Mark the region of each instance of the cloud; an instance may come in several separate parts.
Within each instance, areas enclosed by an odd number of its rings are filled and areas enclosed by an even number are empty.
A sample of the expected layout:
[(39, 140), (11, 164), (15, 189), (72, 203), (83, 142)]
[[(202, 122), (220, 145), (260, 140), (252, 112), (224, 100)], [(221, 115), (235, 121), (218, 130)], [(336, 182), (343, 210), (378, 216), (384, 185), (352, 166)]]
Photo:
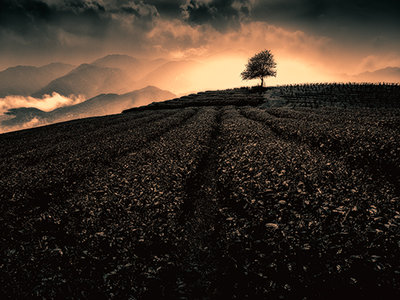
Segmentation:
[[(13, 126), (2, 127), (1, 125), (2, 119), (0, 115), (0, 134), (15, 131), (20, 130), (37, 127), (40, 126), (47, 125), (47, 123), (43, 122), (43, 121), (36, 117), (25, 123)], [(4, 120), (7, 120), (5, 117)]]
[(7, 96), (4, 98), (0, 98), (0, 114), (2, 114), (10, 109), (14, 108), (27, 107), (33, 107), (39, 109), (43, 111), (50, 111), (60, 107), (77, 104), (85, 100), (82, 96), (72, 97), (65, 97), (55, 92), (51, 95), (46, 95), (42, 98), (27, 97), (21, 96)]
[(122, 1), (118, 0), (108, 1), (94, 1), (72, 0), (59, 1), (41, 0), (3, 0), (0, 5), (0, 50), (2, 54), (2, 59), (8, 59), (12, 57), (26, 57), (27, 61), (31, 57), (59, 57), (63, 56), (67, 58), (88, 54), (97, 53), (113, 48), (143, 51), (145, 33), (152, 29), (155, 20), (160, 17), (155, 6), (141, 1)]
[[(320, 0), (270, 0), (266, 1), (246, 0), (150, 0), (144, 1), (132, 0), (2, 0), (0, 4), (0, 41), (11, 43), (10, 48), (22, 45), (54, 50), (59, 47), (75, 47), (73, 43), (65, 45), (59, 36), (70, 35), (89, 38), (88, 46), (93, 45), (93, 40), (99, 42), (90, 50), (96, 49), (102, 41), (109, 42), (124, 40), (131, 48), (145, 41), (141, 38), (155, 27), (158, 19), (166, 21), (184, 21), (191, 25), (209, 25), (222, 32), (239, 29), (241, 24), (248, 22), (265, 22), (276, 26), (309, 32), (316, 35), (342, 37), (357, 32), (353, 38), (363, 38), (382, 35), (398, 36), (400, 25), (398, 21), (399, 1), (392, 0), (372, 1), (358, 1), (340, 0), (336, 1)], [(2, 43), (1, 47), (7, 48), (7, 43)]]
[(398, 13), (400, 10), (400, 2), (396, 0), (381, 0), (383, 1), (369, 0), (358, 1), (350, 0), (338, 0), (334, 1), (328, 0), (270, 0), (266, 1), (258, 1), (253, 9), (252, 21), (264, 21), (281, 26), (295, 28), (319, 35), (328, 35), (332, 37), (343, 39), (350, 38), (360, 40), (383, 33), (393, 37), (400, 29), (400, 22), (398, 22)]
[(12, 109), (25, 108), (36, 108), (46, 112), (62, 107), (77, 104), (84, 101), (86, 99), (80, 96), (72, 97), (64, 97), (55, 92), (50, 95), (46, 95), (42, 98), (27, 97), (21, 96), (7, 96), (4, 98), (0, 98), (0, 133), (2, 133), (45, 125), (53, 123), (38, 117), (34, 117), (30, 119), (17, 125), (12, 125), (2, 126), (2, 122), (15, 118), (14, 113), (8, 114), (4, 114), (8, 111)]
[(0, 2), (0, 67), (6, 67), (18, 64), (44, 64), (60, 60), (74, 64), (92, 60), (105, 54), (118, 53), (141, 57), (159, 57), (176, 58), (209, 56), (229, 49), (234, 52), (240, 51), (249, 55), (266, 48), (287, 56), (292, 55), (296, 60), (309, 59), (311, 63), (327, 65), (345, 72), (359, 64), (364, 57), (371, 56), (383, 57), (393, 53), (397, 53), (400, 46), (400, 25), (397, 14), (400, 8), (400, 2), (392, 0), (373, 1), (369, 0), (363, 1), (341, 0), (335, 1), (319, 0), (166, 0), (4, 0)]
[(294, 31), (289, 30), (262, 22), (249, 22), (242, 24), (238, 30), (233, 30), (225, 33), (207, 25), (190, 25), (184, 22), (174, 21), (175, 22), (159, 21), (163, 23), (155, 27), (149, 35), (149, 42), (157, 45), (160, 54), (171, 55), (175, 58), (182, 59), (195, 59), (202, 62), (203, 67), (195, 71), (192, 89), (211, 89), (239, 86), (249, 84), (240, 80), (240, 74), (248, 58), (261, 50), (270, 49), (274, 55), (278, 64), (278, 78), (267, 81), (276, 84), (299, 82), (329, 81), (334, 79), (329, 73), (343, 72), (342, 68), (346, 67), (350, 63), (346, 58), (336, 59), (342, 51), (329, 37), (314, 36), (298, 30)]
[(155, 44), (160, 53), (180, 53), (179, 58), (203, 58), (209, 56), (214, 56), (223, 52), (238, 53), (245, 56), (253, 55), (257, 51), (265, 49), (270, 49), (275, 53), (282, 56), (292, 56), (296, 55), (297, 59), (308, 58), (311, 56), (323, 58), (333, 55), (335, 50), (335, 46), (332, 40), (326, 37), (314, 36), (301, 31), (292, 31), (262, 22), (250, 22), (240, 25), (240, 28), (227, 32), (222, 32), (214, 28), (207, 25), (199, 25), (193, 26), (181, 21), (161, 21), (148, 35), (149, 43)]
[(181, 6), (186, 3), (186, 0), (147, 0), (146, 3), (153, 5), (157, 10), (161, 17), (168, 20), (173, 19), (179, 19), (181, 16)]
[(397, 53), (392, 53), (387, 55), (382, 56), (374, 55), (369, 55), (363, 58), (362, 59), (359, 65), (355, 68), (353, 72), (349, 72), (352, 74), (355, 74), (363, 72), (374, 71), (385, 68), (389, 66), (400, 66), (400, 57)]
[(186, 3), (181, 6), (184, 19), (190, 24), (199, 25), (208, 24), (221, 31), (225, 31), (232, 28), (238, 28), (241, 23), (249, 19), (253, 3), (249, 0), (211, 0), (207, 1), (195, 0), (187, 0)]

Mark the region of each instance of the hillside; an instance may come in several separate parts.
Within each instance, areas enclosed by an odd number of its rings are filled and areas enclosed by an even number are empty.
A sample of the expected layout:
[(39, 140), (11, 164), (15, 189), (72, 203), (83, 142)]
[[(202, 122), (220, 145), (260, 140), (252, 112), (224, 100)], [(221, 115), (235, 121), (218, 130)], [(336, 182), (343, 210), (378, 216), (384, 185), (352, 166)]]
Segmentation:
[(194, 61), (189, 61), (183, 60), (181, 61), (170, 61), (163, 64), (158, 67), (150, 72), (138, 81), (137, 85), (138, 84), (142, 86), (149, 85), (149, 84), (154, 85), (163, 89), (167, 89), (173, 91), (180, 90), (178, 91), (194, 89), (196, 83), (192, 81), (191, 72), (200, 66), (201, 64)]
[(74, 68), (74, 66), (60, 63), (52, 63), (41, 67), (25, 66), (20, 66), (12, 67), (0, 72), (0, 97), (4, 97), (8, 95), (29, 95), (42, 88), (55, 79), (66, 74)]
[(161, 59), (150, 60), (146, 59), (137, 59), (130, 56), (113, 54), (100, 58), (89, 64), (85, 63), (79, 66), (63, 76), (56, 78), (43, 87), (36, 88), (32, 96), (39, 98), (46, 94), (50, 94), (56, 92), (64, 96), (77, 95), (82, 95), (88, 98), (94, 97), (99, 94), (118, 93), (116, 94), (127, 93), (131, 88), (140, 89), (150, 85), (156, 86), (162, 89), (171, 90), (184, 88), (188, 85), (187, 78), (189, 73), (192, 68), (198, 65), (194, 62), (188, 61), (177, 61), (171, 62)]
[(226, 90), (208, 91), (195, 93), (177, 98), (173, 98), (165, 101), (153, 102), (148, 105), (132, 108), (122, 111), (125, 113), (135, 111), (154, 110), (178, 108), (205, 106), (225, 106), (229, 105), (244, 106), (248, 105), (251, 106), (255, 106), (263, 104), (266, 100), (262, 93), (255, 92), (247, 88), (239, 88), (237, 89)]
[[(139, 110), (130, 110), (123, 114), (77, 120), (0, 135), (0, 217), (3, 228), (0, 233), (2, 255), (0, 281), (2, 298), (89, 298), (178, 299), (347, 299), (370, 298), (397, 299), (400, 295), (400, 264), (399, 249), (400, 231), (400, 111), (398, 107), (387, 108), (381, 98), (374, 108), (341, 108), (330, 105), (329, 93), (324, 107), (303, 107), (286, 105), (278, 107), (249, 106), (239, 99), (252, 90), (239, 89), (202, 93), (186, 98), (192, 105), (182, 105), (185, 98)], [(268, 92), (279, 91), (288, 95), (301, 89), (297, 86), (280, 90), (269, 89), (263, 96), (267, 102), (276, 101)], [(195, 97), (213, 98), (195, 105)], [(220, 100), (212, 105), (217, 94)]]
[(199, 106), (224, 106), (228, 105), (243, 106), (282, 107), (296, 108), (300, 107), (317, 108), (323, 107), (338, 108), (400, 108), (400, 85), (396, 84), (376, 84), (334, 83), (328, 84), (302, 84), (263, 88), (256, 87), (250, 88), (245, 87), (226, 90), (208, 91), (195, 93), (161, 102), (155, 102), (145, 106), (132, 108), (124, 112), (192, 107)]
[(162, 59), (156, 59), (152, 60), (146, 59), (139, 59), (126, 55), (112, 54), (98, 59), (91, 63), (92, 65), (101, 66), (99, 67), (117, 68), (122, 70), (127, 73), (130, 77), (136, 81), (141, 79), (154, 70), (169, 61)]
[(100, 66), (98, 67), (116, 68), (120, 69), (126, 72), (129, 71), (137, 72), (141, 72), (141, 70), (143, 67), (143, 62), (137, 59), (130, 56), (126, 55), (111, 54), (98, 59), (91, 63), (91, 65)]
[(162, 101), (174, 97), (174, 94), (164, 90), (161, 90), (155, 87), (149, 86), (142, 89), (119, 95), (117, 94), (102, 94), (75, 105), (66, 107), (59, 108), (53, 111), (48, 113), (47, 118), (49, 120), (66, 120), (91, 116), (100, 116), (110, 114), (117, 114), (127, 108), (137, 105), (150, 103), (152, 101)]
[(1, 122), (0, 126), (5, 128), (17, 126), (23, 126), (34, 119), (36, 120), (35, 125), (52, 123), (80, 118), (120, 113), (122, 111), (133, 106), (145, 105), (153, 101), (161, 101), (174, 97), (175, 95), (167, 91), (161, 90), (155, 87), (149, 86), (148, 87), (123, 94), (101, 94), (87, 100), (78, 104), (63, 107), (47, 112), (45, 112), (35, 108), (17, 108), (9, 110), (6, 114), (14, 117)]
[(133, 89), (141, 89), (151, 85), (167, 90), (185, 91), (191, 89), (195, 83), (190, 81), (190, 75), (193, 69), (200, 65), (192, 61), (169, 61), (165, 59), (140, 59), (126, 55), (112, 54), (100, 58), (90, 63), (83, 63), (77, 67), (70, 65), (58, 63), (52, 63), (41, 67), (25, 66), (12, 67), (0, 72), (0, 98), (8, 95), (31, 96), (40, 99), (45, 95), (50, 95), (54, 92), (67, 97), (73, 95), (91, 98), (101, 94), (121, 94), (126, 93)]
[(102, 67), (88, 64), (82, 64), (67, 74), (52, 81), (46, 86), (33, 94), (33, 96), (39, 98), (46, 94), (51, 94), (52, 92), (56, 92), (61, 95), (67, 96), (74, 95), (82, 95), (89, 98), (102, 93), (119, 93), (127, 92), (127, 87), (132, 85), (132, 80), (126, 73), (119, 69), (115, 68)]
[(387, 68), (375, 70), (376, 71), (365, 72), (352, 76), (349, 78), (351, 81), (366, 82), (385, 82), (400, 83), (400, 68), (398, 67), (387, 67)]

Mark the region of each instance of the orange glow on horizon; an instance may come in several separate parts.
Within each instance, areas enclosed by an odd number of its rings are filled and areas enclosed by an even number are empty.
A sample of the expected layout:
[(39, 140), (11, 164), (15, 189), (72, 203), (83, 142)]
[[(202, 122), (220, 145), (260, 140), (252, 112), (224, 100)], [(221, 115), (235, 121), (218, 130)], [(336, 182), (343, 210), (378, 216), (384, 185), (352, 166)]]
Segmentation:
[[(186, 85), (178, 89), (171, 91), (177, 94), (183, 94), (193, 92), (208, 90), (224, 89), (235, 88), (245, 86), (251, 86), (259, 84), (259, 80), (242, 81), (240, 74), (245, 68), (248, 58), (244, 56), (232, 55), (225, 55), (216, 57), (202, 61), (199, 65), (184, 76)], [(267, 77), (265, 81), (267, 86), (271, 86), (300, 83), (325, 82), (334, 81), (338, 79), (302, 62), (289, 59), (276, 59), (277, 63), (277, 77)]]

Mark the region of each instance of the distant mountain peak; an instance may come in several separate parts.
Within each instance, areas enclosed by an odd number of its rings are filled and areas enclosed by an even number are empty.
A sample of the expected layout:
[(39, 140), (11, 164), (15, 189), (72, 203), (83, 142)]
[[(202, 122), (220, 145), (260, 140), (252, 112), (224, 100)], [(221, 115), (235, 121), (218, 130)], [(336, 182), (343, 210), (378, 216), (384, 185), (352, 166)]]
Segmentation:
[(131, 79), (123, 70), (114, 67), (102, 66), (84, 63), (71, 71), (67, 74), (52, 81), (43, 88), (31, 95), (35, 97), (38, 97), (55, 92), (65, 96), (76, 95), (83, 95), (89, 98), (102, 93), (120, 93), (130, 89), (129, 88), (133, 83)]
[(9, 95), (29, 95), (32, 93), (45, 86), (53, 80), (70, 72), (74, 67), (73, 65), (58, 63), (52, 63), (40, 67), (30, 66), (18, 66), (12, 67), (0, 72), (0, 98)]
[(82, 63), (84, 64), (81, 64), (76, 68), (73, 70), (77, 70), (89, 68), (94, 68), (98, 67), (87, 63)]
[(38, 68), (34, 66), (22, 65), (18, 65), (16, 66), (10, 67), (6, 69), (3, 71), (2, 72), (8, 71), (25, 70), (30, 69), (34, 70), (32, 69), (36, 69)]
[[(94, 61), (90, 64), (95, 65), (106, 66), (111, 64), (112, 65), (128, 63), (128, 64), (135, 63), (135, 64), (139, 63), (139, 60), (135, 58), (128, 55), (116, 54), (109, 54)], [(123, 65), (119, 66), (123, 68)]]
[(161, 90), (161, 89), (157, 87), (152, 85), (149, 85), (145, 87), (140, 89), (141, 90)]
[(387, 66), (387, 67), (379, 69), (372, 71), (368, 71), (364, 72), (351, 76), (350, 75), (350, 80), (355, 81), (377, 82), (400, 82), (400, 67)]
[(135, 58), (128, 55), (116, 54), (109, 54), (92, 62), (91, 65), (102, 67), (115, 68), (117, 68), (126, 72), (141, 72), (143, 68), (143, 62)]
[(134, 59), (134, 58), (128, 55), (122, 54), (109, 54), (96, 60), (97, 61), (107, 59), (119, 58), (123, 58)]
[(400, 67), (386, 66), (388, 67), (372, 70), (374, 71), (365, 71), (358, 74), (355, 75), (365, 74), (368, 74), (384, 72), (400, 72)]

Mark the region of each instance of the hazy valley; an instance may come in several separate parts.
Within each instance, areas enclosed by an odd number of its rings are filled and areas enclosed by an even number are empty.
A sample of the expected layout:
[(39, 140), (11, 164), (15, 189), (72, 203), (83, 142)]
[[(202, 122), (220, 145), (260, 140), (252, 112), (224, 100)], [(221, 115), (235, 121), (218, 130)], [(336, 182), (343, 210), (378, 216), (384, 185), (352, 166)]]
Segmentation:
[[(21, 67), (10, 68), (0, 73), (0, 91), (3, 99), (0, 99), (0, 113), (4, 114), (0, 118), (0, 131), (9, 131), (78, 118), (119, 113), (123, 110), (135, 106), (145, 105), (151, 102), (164, 100), (175, 97), (173, 93), (162, 90), (156, 87), (174, 87), (182, 83), (177, 74), (185, 74), (193, 64), (185, 61), (177, 62), (168, 62), (162, 59), (152, 60), (140, 60), (124, 55), (108, 55), (89, 64), (83, 64), (76, 67), (57, 63), (52, 64), (41, 67)], [(59, 107), (54, 107), (59, 100)], [(177, 78), (175, 84), (173, 78)], [(46, 108), (47, 103), (50, 108)]]

